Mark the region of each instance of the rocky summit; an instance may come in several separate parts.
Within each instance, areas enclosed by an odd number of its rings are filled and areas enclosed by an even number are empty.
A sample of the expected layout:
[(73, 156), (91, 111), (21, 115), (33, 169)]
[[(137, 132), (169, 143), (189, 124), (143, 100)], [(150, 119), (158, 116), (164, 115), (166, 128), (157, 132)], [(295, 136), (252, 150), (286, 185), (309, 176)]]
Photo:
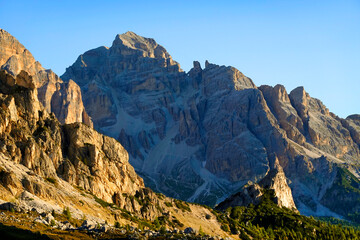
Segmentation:
[[(198, 61), (188, 73), (182, 71), (179, 64), (173, 60), (168, 52), (153, 39), (141, 37), (132, 32), (116, 35), (111, 47), (101, 47), (90, 50), (80, 55), (73, 65), (68, 68), (62, 76), (63, 80), (74, 80), (81, 88), (85, 108), (94, 122), (94, 126), (97, 130), (118, 140), (129, 153), (129, 161), (144, 179), (146, 185), (171, 196), (190, 201), (215, 205), (229, 196), (238, 192), (249, 180), (260, 185), (259, 181), (273, 174), (276, 180), (265, 185), (271, 188), (282, 189), (284, 193), (277, 196), (280, 203), (292, 208), (295, 204), (300, 213), (321, 216), (350, 216), (358, 211), (360, 205), (355, 199), (360, 196), (356, 187), (348, 187), (352, 197), (348, 198), (340, 194), (342, 187), (341, 179), (358, 179), (360, 152), (359, 146), (360, 124), (358, 114), (342, 119), (330, 112), (320, 100), (311, 97), (301, 86), (288, 93), (283, 85), (257, 87), (252, 80), (233, 67), (220, 66), (206, 61), (203, 69)], [(344, 200), (353, 206), (342, 210), (336, 206)], [(275, 159), (281, 168), (274, 168)]]
[(47, 111), (55, 113), (56, 116), (60, 122), (65, 123), (82, 122), (92, 127), (92, 122), (85, 110), (83, 105), (80, 87), (73, 81), (63, 82), (53, 71), (44, 69), (39, 62), (35, 60), (31, 53), (15, 38), (3, 29), (0, 29), (0, 69), (7, 70), (8, 73), (16, 77), (21, 71), (25, 71), (33, 77), (34, 83), (38, 91), (38, 98)]

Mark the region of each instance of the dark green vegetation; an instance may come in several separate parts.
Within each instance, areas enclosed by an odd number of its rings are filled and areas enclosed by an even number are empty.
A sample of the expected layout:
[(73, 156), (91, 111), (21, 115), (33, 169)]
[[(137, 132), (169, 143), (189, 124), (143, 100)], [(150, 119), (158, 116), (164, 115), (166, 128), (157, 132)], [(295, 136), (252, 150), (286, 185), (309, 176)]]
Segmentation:
[(7, 226), (0, 223), (0, 233), (1, 239), (26, 239), (50, 239), (48, 236), (44, 235), (39, 232), (34, 233), (29, 230), (25, 230), (17, 228), (13, 226)]
[(49, 178), (44, 179), (47, 181), (53, 184), (56, 184), (57, 182), (55, 178), (47, 177)]
[(64, 207), (63, 214), (68, 220), (71, 220), (71, 213), (69, 207), (66, 207), (65, 209)]
[(324, 199), (322, 202), (325, 206), (337, 213), (341, 215), (346, 217), (347, 219), (360, 224), (360, 182), (351, 172), (344, 168), (338, 168), (337, 174), (335, 180), (330, 189), (328, 189), (323, 198)]
[(175, 199), (174, 201), (177, 208), (183, 211), (184, 212), (189, 211), (187, 212), (191, 212), (191, 210), (188, 203), (181, 200), (179, 200)]
[(217, 216), (218, 221), (221, 222), (223, 230), (231, 232), (233, 234), (239, 234), (241, 239), (360, 239), (360, 231), (353, 227), (347, 226), (345, 227), (339, 224), (331, 224), (327, 222), (316, 220), (311, 217), (306, 217), (285, 208), (278, 207), (274, 202), (274, 192), (271, 190), (267, 190), (260, 204), (255, 206), (251, 205), (247, 207), (238, 207), (228, 208), (224, 213), (214, 212)]

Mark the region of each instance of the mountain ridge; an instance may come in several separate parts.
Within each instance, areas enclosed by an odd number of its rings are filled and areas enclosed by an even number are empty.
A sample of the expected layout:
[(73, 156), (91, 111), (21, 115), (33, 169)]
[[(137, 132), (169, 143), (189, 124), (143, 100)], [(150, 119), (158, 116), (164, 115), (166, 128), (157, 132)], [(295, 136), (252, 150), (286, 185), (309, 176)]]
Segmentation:
[[(119, 237), (126, 233), (117, 232), (112, 226), (130, 225), (140, 227), (144, 224), (153, 231), (151, 234), (157, 235), (161, 227), (173, 230), (177, 233), (179, 228), (184, 229), (191, 226), (198, 231), (198, 224), (203, 224), (202, 230), (214, 236), (222, 237), (230, 235), (221, 229), (220, 223), (215, 220), (216, 216), (207, 208), (198, 205), (190, 204), (155, 193), (144, 185), (143, 181), (136, 173), (128, 161), (128, 154), (121, 144), (114, 139), (103, 135), (83, 123), (60, 124), (53, 113), (49, 114), (38, 100), (35, 82), (24, 70), (14, 77), (5, 70), (0, 70), (0, 138), (0, 200), (1, 222), (7, 224), (11, 223), (17, 225), (13, 222), (14, 216), (7, 217), (8, 213), (15, 212), (19, 217), (26, 218), (25, 225), (30, 229), (41, 226), (45, 226), (50, 229), (50, 233), (67, 230), (69, 235), (76, 236), (77, 232), (86, 231), (89, 236), (96, 231), (106, 233), (110, 228)], [(36, 224), (31, 227), (27, 225), (29, 221)], [(204, 221), (206, 215), (212, 220)], [(195, 236), (193, 228), (190, 233)], [(63, 215), (68, 221), (62, 220)]]
[(35, 84), (38, 89), (38, 98), (48, 112), (54, 112), (57, 118), (63, 123), (83, 122), (88, 125), (92, 126), (92, 122), (85, 110), (83, 105), (80, 87), (73, 81), (64, 82), (50, 69), (44, 69), (40, 63), (34, 59), (33, 55), (14, 37), (3, 29), (0, 29), (0, 69), (4, 69), (14, 76), (18, 75), (23, 70), (33, 76)]
[[(45, 227), (48, 236), (57, 236), (63, 229), (75, 239), (81, 231), (89, 238), (102, 236), (106, 238), (123, 237), (140, 238), (175, 237), (217, 239), (231, 236), (237, 238), (283, 238), (299, 236), (313, 237), (358, 236), (359, 232), (351, 228), (336, 227), (298, 215), (296, 208), (303, 214), (343, 218), (360, 223), (358, 158), (359, 114), (342, 119), (333, 114), (318, 100), (310, 97), (301, 86), (288, 94), (283, 86), (257, 86), (237, 69), (206, 62), (204, 70), (196, 60), (193, 69), (186, 74), (166, 51), (151, 39), (144, 38), (129, 32), (125, 37), (144, 39), (144, 44), (129, 43), (134, 49), (121, 43), (113, 48), (100, 47), (80, 56), (68, 74), (77, 77), (64, 83), (75, 86), (77, 80), (84, 94), (66, 93), (68, 101), (84, 96), (85, 107), (94, 104), (97, 109), (94, 124), (99, 130), (113, 134), (122, 144), (110, 137), (103, 135), (81, 122), (62, 124), (57, 120), (56, 111), (50, 112), (39, 100), (39, 76), (27, 73), (21, 66), (15, 74), (16, 64), (33, 58), (12, 56), (16, 61), (7, 59), (0, 74), (0, 222), (19, 226), (16, 222), (22, 221), (28, 228)], [(231, 193), (237, 193), (223, 203), (222, 214), (207, 207), (170, 198), (145, 187), (143, 180), (129, 163), (129, 158), (146, 183), (165, 192), (197, 201), (219, 202)], [(51, 96), (53, 102), (61, 104), (63, 92), (58, 96)], [(114, 115), (113, 122), (100, 122)], [(0, 42), (0, 52), (7, 45)], [(121, 223), (138, 227), (121, 227)], [(5, 228), (1, 224), (0, 233)]]
[[(303, 87), (296, 88), (288, 94), (282, 85), (257, 87), (252, 81), (235, 68), (215, 65), (206, 61), (204, 70), (197, 61), (189, 72), (185, 73), (180, 70), (180, 65), (168, 66), (162, 57), (160, 61), (143, 55), (143, 46), (133, 51), (137, 41), (139, 44), (147, 39), (128, 33), (124, 35), (117, 35), (116, 39), (125, 36), (132, 44), (132, 50), (111, 47), (107, 50), (93, 49), (82, 54), (74, 64), (68, 68), (62, 77), (79, 83), (83, 92), (85, 108), (102, 109), (108, 113), (106, 117), (89, 110), (89, 114), (95, 121), (95, 128), (118, 139), (130, 153), (130, 162), (144, 179), (146, 184), (171, 196), (204, 203), (212, 205), (237, 190), (249, 180), (256, 181), (264, 177), (270, 168), (270, 157), (275, 154), (286, 175), (291, 181), (290, 185), (295, 195), (295, 203), (300, 206), (300, 212), (316, 214), (317, 209), (326, 209), (320, 202), (327, 187), (324, 176), (330, 176), (330, 183), (334, 178), (336, 169), (346, 165), (357, 177), (357, 163), (359, 156), (359, 147), (356, 138), (359, 129), (353, 120), (342, 119), (332, 113), (317, 99), (310, 97)], [(79, 58), (86, 63), (96, 62), (96, 68), (79, 64)], [(94, 96), (102, 96), (109, 104), (105, 105), (99, 100), (94, 101)], [(306, 177), (316, 178), (315, 188), (307, 182)], [(327, 213), (337, 215), (328, 209)]]

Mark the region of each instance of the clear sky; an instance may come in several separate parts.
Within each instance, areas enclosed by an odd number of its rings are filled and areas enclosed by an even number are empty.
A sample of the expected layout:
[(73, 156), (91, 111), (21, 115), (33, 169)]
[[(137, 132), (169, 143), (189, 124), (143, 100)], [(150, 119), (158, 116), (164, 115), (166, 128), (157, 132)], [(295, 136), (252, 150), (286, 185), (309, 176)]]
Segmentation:
[(18, 39), (45, 68), (50, 68), (59, 75), (63, 74), (66, 67), (72, 64), (80, 53), (99, 46), (110, 46), (116, 34), (131, 31), (143, 36), (152, 38), (165, 47), (186, 72), (192, 67), (193, 60), (199, 60), (204, 67), (204, 60), (221, 65), (232, 65), (254, 80), (255, 85), (269, 85), (284, 84), (288, 92), (298, 86), (304, 86), (311, 96), (321, 99), (330, 110), (341, 117), (360, 112), (360, 0), (318, 1), (311, 0), (271, 1), (260, 0), (236, 1), (197, 1), (193, 0), (171, 1), (106, 1), (49, 0), (43, 1), (18, 1), (0, 0), (0, 26)]

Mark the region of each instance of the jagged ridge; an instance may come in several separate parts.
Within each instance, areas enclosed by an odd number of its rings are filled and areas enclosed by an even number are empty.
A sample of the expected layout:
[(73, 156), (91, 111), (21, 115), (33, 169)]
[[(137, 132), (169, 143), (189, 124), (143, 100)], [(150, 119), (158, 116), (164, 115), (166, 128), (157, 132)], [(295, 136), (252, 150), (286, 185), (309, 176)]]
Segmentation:
[(63, 123), (83, 122), (92, 127), (92, 122), (85, 110), (83, 105), (80, 87), (73, 81), (63, 82), (56, 74), (49, 69), (47, 70), (43, 68), (39, 62), (35, 60), (31, 53), (14, 37), (4, 30), (0, 28), (0, 69), (4, 69), (14, 76), (18, 75), (22, 70), (25, 71), (33, 77), (35, 84), (38, 89), (38, 98), (48, 112), (54, 112), (59, 121)]
[(289, 180), (296, 204), (302, 213), (319, 215), (328, 214), (337, 215), (324, 206), (326, 194), (334, 180), (340, 166), (347, 163), (352, 173), (356, 172), (359, 155), (358, 135), (359, 127), (356, 118), (341, 119), (327, 110), (320, 100), (312, 98), (300, 87), (288, 94), (283, 86), (262, 86), (257, 88), (252, 81), (233, 67), (220, 66), (206, 62), (203, 70), (198, 62), (194, 62), (194, 68), (185, 74), (177, 63), (170, 64), (170, 55), (161, 47), (162, 54), (154, 54), (159, 45), (152, 40), (130, 33), (118, 35), (110, 48), (103, 47), (91, 50), (79, 56), (76, 62), (68, 68), (62, 78), (75, 80), (81, 87), (83, 93), (85, 107), (94, 120), (96, 129), (118, 139), (130, 153), (130, 162), (145, 179), (146, 184), (169, 195), (192, 201), (214, 204), (230, 194), (235, 192), (249, 180), (256, 181), (263, 178), (269, 170), (272, 156), (275, 155)]

